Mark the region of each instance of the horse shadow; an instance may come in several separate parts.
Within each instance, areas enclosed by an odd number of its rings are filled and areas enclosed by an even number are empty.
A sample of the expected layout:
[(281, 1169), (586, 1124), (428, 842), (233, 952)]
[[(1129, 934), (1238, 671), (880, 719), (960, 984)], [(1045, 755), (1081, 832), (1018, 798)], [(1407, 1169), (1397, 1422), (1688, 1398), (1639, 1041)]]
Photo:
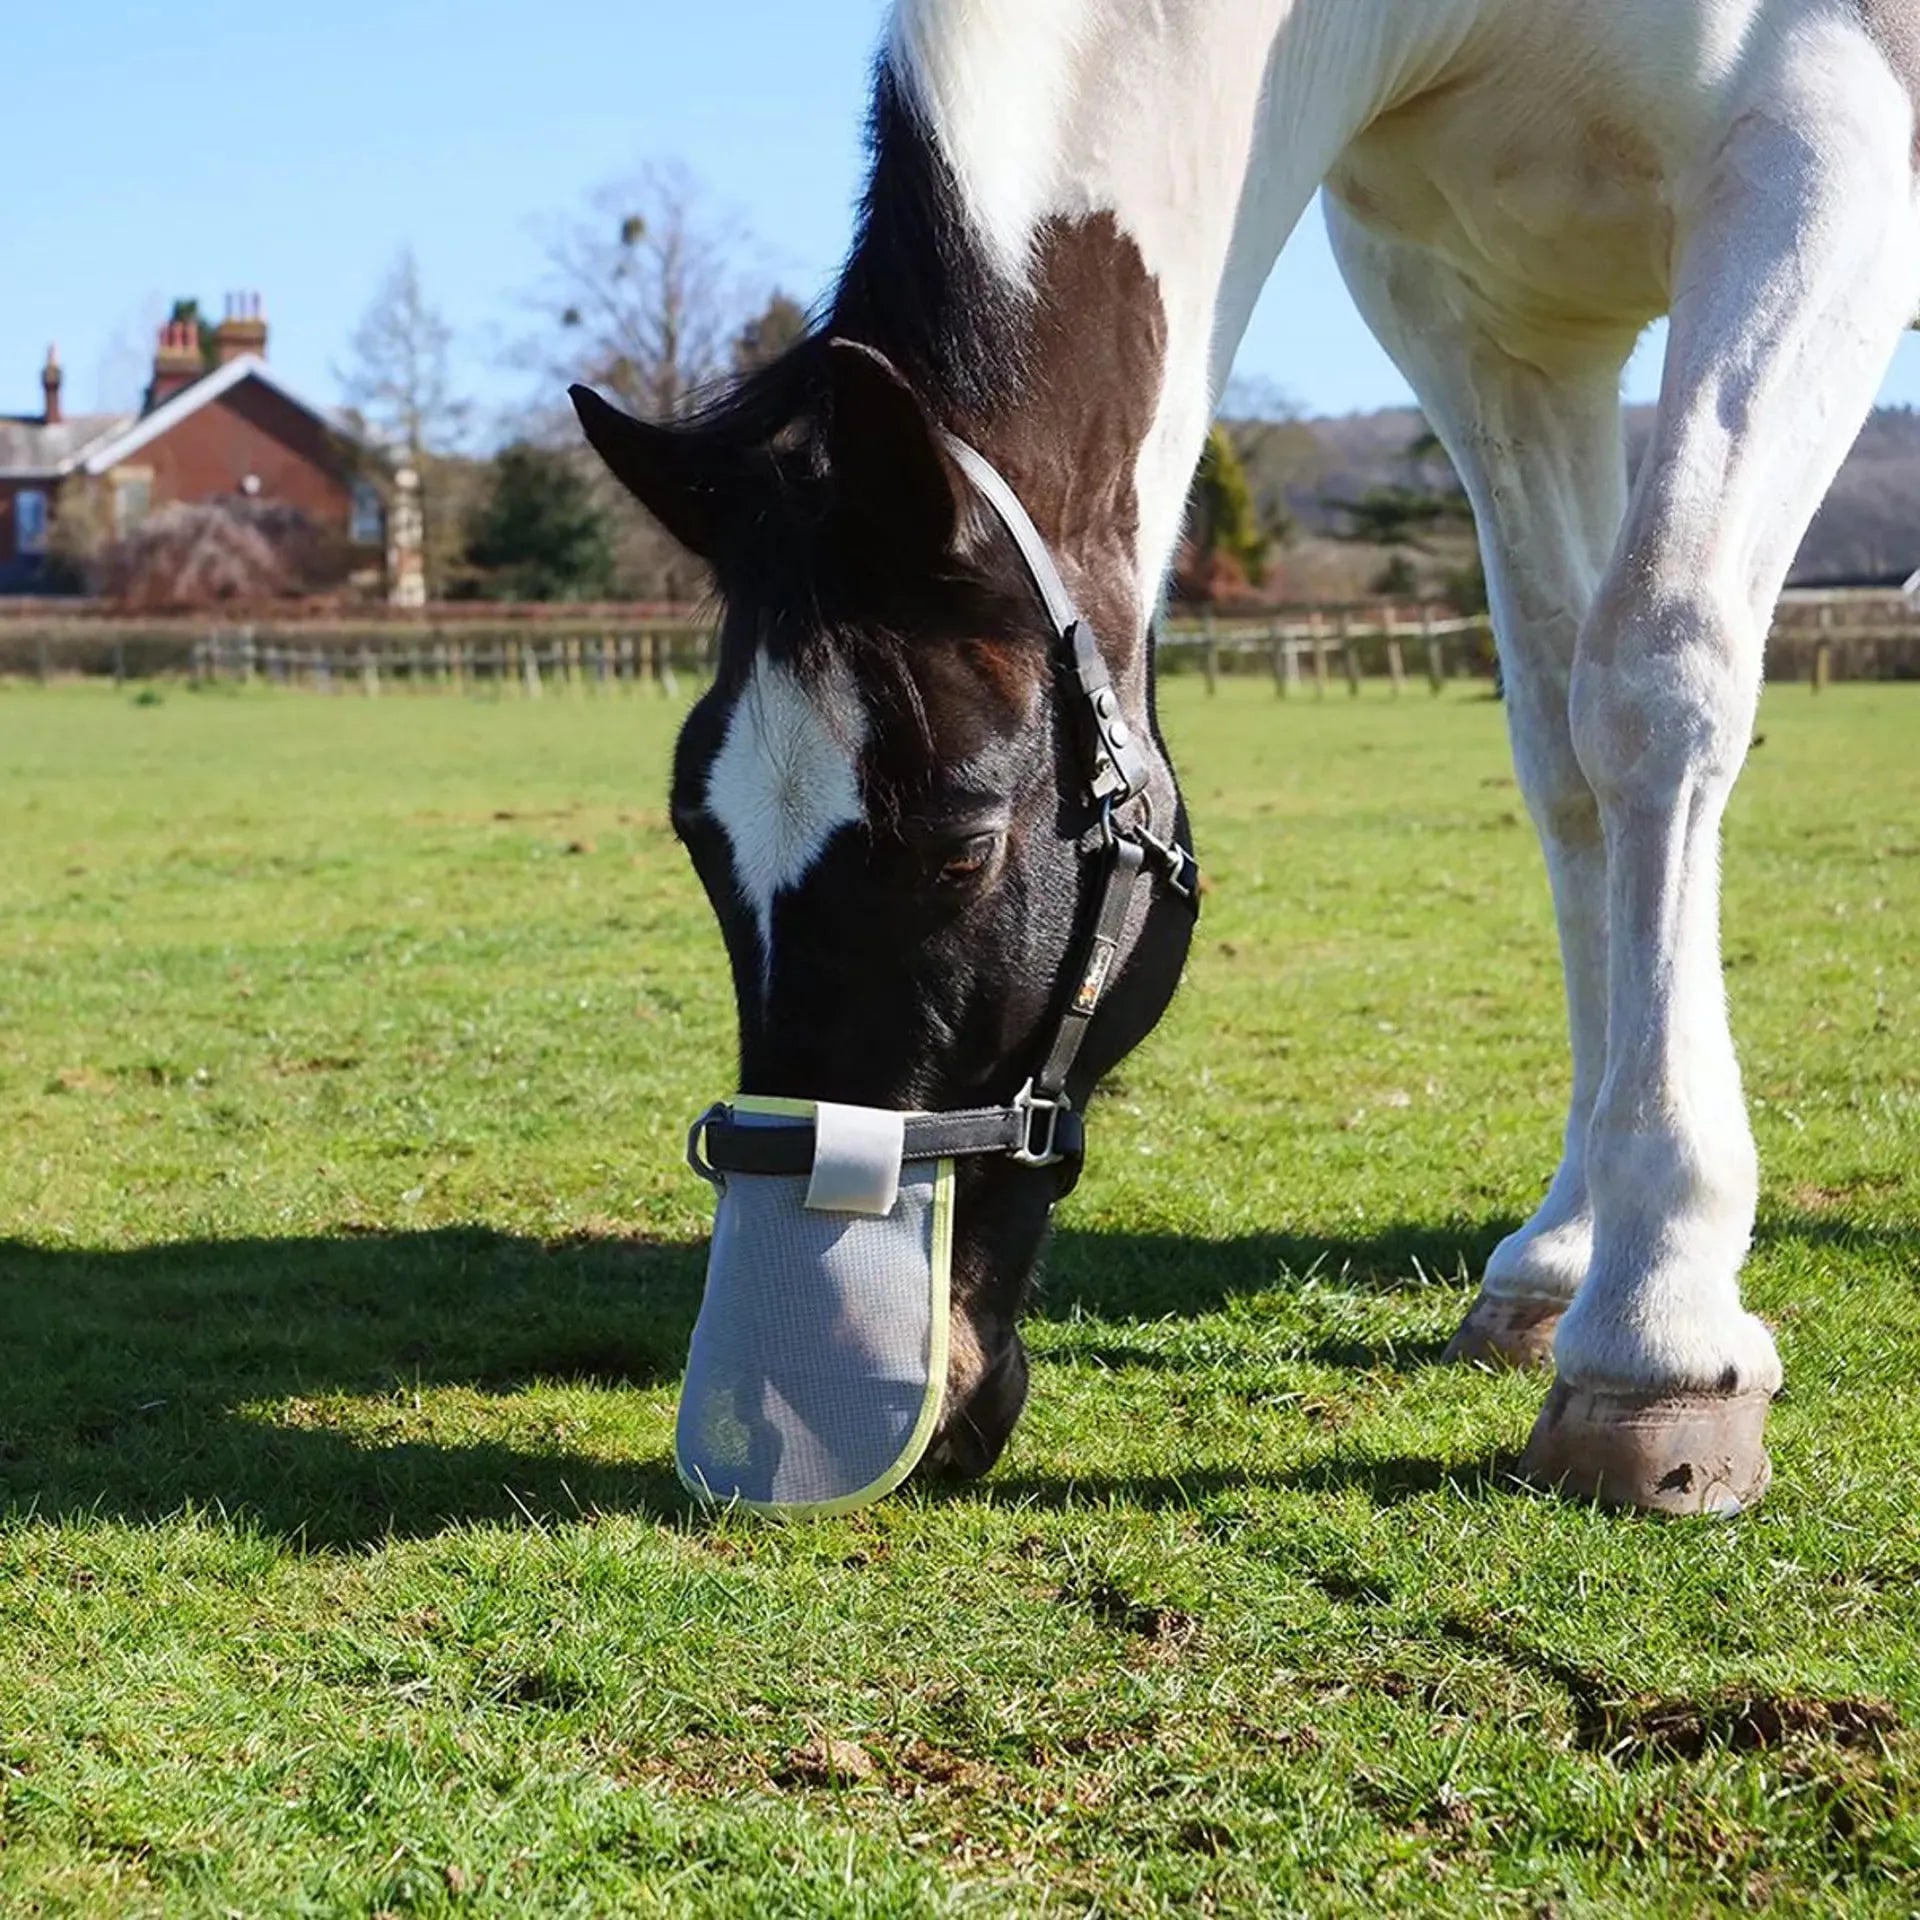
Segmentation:
[[(701, 1291), (705, 1249), (699, 1242), (595, 1237), (550, 1241), (471, 1228), (280, 1239), (202, 1240), (123, 1250), (73, 1250), (0, 1242), (0, 1521), (108, 1517), (145, 1525), (198, 1509), (314, 1550), (354, 1551), (472, 1523), (555, 1523), (590, 1514), (632, 1514), (678, 1524), (691, 1512), (665, 1454), (663, 1390), (678, 1380)], [(1044, 1321), (1095, 1320), (1094, 1340), (1076, 1353), (1120, 1367), (1180, 1364), (1141, 1335), (1158, 1322), (1215, 1313), (1240, 1297), (1323, 1281), (1338, 1300), (1431, 1295), (1431, 1322), (1445, 1321), (1509, 1220), (1445, 1226), (1401, 1223), (1351, 1238), (1280, 1232), (1218, 1238), (1063, 1229), (1052, 1246), (1033, 1312)], [(1390, 1506), (1456, 1481), (1500, 1478), (1502, 1461), (1459, 1470), (1409, 1458), (1308, 1467), (1274, 1481), (1308, 1491), (1359, 1490)], [(1438, 1360), (1441, 1341), (1355, 1331), (1350, 1315), (1310, 1316), (1296, 1357), (1339, 1369), (1405, 1368)], [(1066, 1506), (1089, 1496), (1087, 1482), (1022, 1477), (1015, 1470), (946, 1497)], [(529, 1390), (571, 1384), (653, 1394), (647, 1433), (636, 1440), (631, 1412), (603, 1419), (571, 1398)], [(1175, 1462), (1164, 1474), (1113, 1483), (1103, 1491), (1146, 1506), (1190, 1502), (1197, 1485)], [(1766, 1222), (1760, 1236), (1858, 1242), (1861, 1232), (1829, 1219)], [(430, 1438), (410, 1416), (414, 1394), (430, 1388), (464, 1392), (437, 1396)], [(598, 1446), (582, 1444), (582, 1421), (594, 1423)]]
[[(110, 1516), (142, 1524), (200, 1508), (312, 1548), (356, 1549), (478, 1521), (517, 1525), (605, 1512), (682, 1513), (687, 1504), (665, 1459), (582, 1448), (564, 1416), (526, 1397), (535, 1382), (647, 1389), (677, 1378), (699, 1296), (704, 1250), (680, 1243), (594, 1238), (550, 1242), (474, 1229), (283, 1239), (202, 1240), (120, 1251), (69, 1251), (0, 1242), (0, 1518)], [(426, 1440), (409, 1416), (416, 1391), (454, 1387), (467, 1391)], [(445, 1437), (467, 1425), (510, 1429), (515, 1439)], [(371, 1398), (347, 1428), (337, 1417), (339, 1400)]]

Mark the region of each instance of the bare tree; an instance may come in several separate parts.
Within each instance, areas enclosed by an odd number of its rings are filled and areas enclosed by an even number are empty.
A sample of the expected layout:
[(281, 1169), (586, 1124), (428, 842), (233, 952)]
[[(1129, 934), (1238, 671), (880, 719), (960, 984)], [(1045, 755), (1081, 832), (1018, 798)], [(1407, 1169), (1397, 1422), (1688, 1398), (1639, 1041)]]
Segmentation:
[[(427, 297), (414, 251), (409, 245), (394, 258), (349, 341), (347, 364), (336, 371), (348, 409), (365, 439), (413, 469), (419, 480), (425, 561), (430, 590), (438, 591), (445, 577), (447, 561), (460, 544), (452, 465), (471, 418), (471, 405), (457, 393), (451, 369), (453, 329)], [(390, 491), (390, 474), (371, 468), (366, 476)]]
[(653, 165), (593, 190), (583, 213), (551, 233), (546, 244), (546, 272), (532, 300), (548, 324), (537, 339), (524, 343), (518, 358), (555, 384), (582, 379), (607, 390), (642, 417), (664, 420), (683, 414), (695, 394), (730, 371), (734, 342), (752, 309), (737, 264), (747, 242), (737, 223), (712, 208), (692, 174), (678, 163)]
[(337, 371), (346, 404), (386, 443), (416, 459), (455, 452), (470, 418), (470, 406), (455, 393), (450, 364), (453, 330), (439, 310), (427, 300), (414, 250), (406, 246), (395, 257), (348, 343), (349, 361)]
[[(644, 419), (667, 420), (683, 416), (700, 396), (737, 371), (740, 342), (773, 312), (741, 266), (756, 250), (742, 225), (711, 203), (692, 174), (679, 164), (657, 164), (594, 188), (577, 214), (554, 225), (545, 238), (545, 272), (527, 300), (542, 324), (512, 351), (512, 360), (539, 379), (539, 401), (518, 424), (524, 435), (579, 451), (579, 435), (562, 397), (567, 384), (580, 380), (603, 390)], [(622, 494), (614, 515), (617, 583), (621, 592), (640, 598), (683, 601), (699, 597), (707, 586), (706, 569)], [(596, 460), (580, 452), (584, 470), (609, 507), (617, 489)]]

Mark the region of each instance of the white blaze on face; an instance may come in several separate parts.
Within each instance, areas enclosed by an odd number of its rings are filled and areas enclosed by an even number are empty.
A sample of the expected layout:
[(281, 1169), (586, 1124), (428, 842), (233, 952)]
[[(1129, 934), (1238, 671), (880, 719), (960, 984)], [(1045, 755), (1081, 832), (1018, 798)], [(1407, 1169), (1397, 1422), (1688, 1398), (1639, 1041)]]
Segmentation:
[(867, 737), (865, 715), (849, 678), (839, 669), (810, 689), (790, 668), (759, 656), (728, 721), (725, 737), (708, 773), (706, 805), (728, 838), (737, 892), (753, 915), (759, 932), (763, 996), (770, 985), (772, 972), (772, 911), (777, 894), (800, 885), (836, 831), (863, 819), (856, 761)]

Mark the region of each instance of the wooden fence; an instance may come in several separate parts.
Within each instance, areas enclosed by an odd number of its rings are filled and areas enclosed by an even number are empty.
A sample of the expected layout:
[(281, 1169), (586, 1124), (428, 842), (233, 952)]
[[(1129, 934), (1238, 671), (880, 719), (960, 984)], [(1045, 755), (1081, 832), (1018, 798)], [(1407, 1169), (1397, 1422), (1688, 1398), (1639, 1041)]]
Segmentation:
[(1356, 697), (1367, 679), (1384, 677), (1395, 697), (1406, 691), (1411, 667), (1437, 695), (1451, 678), (1491, 676), (1494, 656), (1491, 629), (1484, 618), (1459, 618), (1444, 609), (1375, 604), (1358, 607), (1304, 610), (1260, 620), (1172, 622), (1160, 634), (1162, 671), (1198, 670), (1212, 693), (1224, 674), (1270, 674), (1275, 692), (1285, 698), (1307, 691), (1324, 699), (1336, 675)]
[(441, 692), (538, 698), (552, 691), (614, 695), (651, 689), (669, 697), (677, 693), (682, 675), (699, 682), (711, 677), (713, 636), (708, 625), (653, 626), (636, 633), (393, 636), (366, 634), (330, 645), (304, 644), (282, 637), (264, 639), (246, 629), (215, 632), (194, 643), (188, 673), (196, 683), (222, 681), (369, 695)]
[[(117, 682), (183, 674), (190, 680), (364, 695), (444, 693), (538, 698), (555, 693), (610, 696), (651, 689), (667, 696), (713, 672), (713, 628), (683, 610), (607, 607), (530, 609), (510, 615), (448, 611), (411, 619), (279, 618), (221, 624), (181, 617), (137, 619), (43, 608), (0, 611), (0, 677), (112, 676)], [(1283, 610), (1259, 616), (1171, 620), (1160, 635), (1163, 671), (1200, 673), (1211, 692), (1228, 676), (1266, 676), (1279, 696), (1323, 697), (1337, 685), (1356, 697), (1366, 683), (1383, 681), (1395, 697), (1421, 682), (1437, 694), (1454, 678), (1491, 678), (1496, 657), (1488, 621), (1435, 607), (1373, 603)], [(1768, 677), (1806, 683), (1816, 691), (1837, 679), (1920, 678), (1920, 612), (1896, 595), (1787, 595), (1768, 642)]]

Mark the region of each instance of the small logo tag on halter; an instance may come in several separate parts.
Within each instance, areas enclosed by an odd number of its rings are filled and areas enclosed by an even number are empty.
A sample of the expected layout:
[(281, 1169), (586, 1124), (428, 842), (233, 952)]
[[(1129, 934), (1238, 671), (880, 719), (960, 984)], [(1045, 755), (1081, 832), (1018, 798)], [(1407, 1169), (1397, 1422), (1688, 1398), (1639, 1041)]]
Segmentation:
[(1088, 1015), (1095, 1011), (1101, 999), (1116, 951), (1116, 944), (1104, 936), (1095, 940), (1084, 976), (1076, 993), (1073, 1004), (1076, 1013)]

